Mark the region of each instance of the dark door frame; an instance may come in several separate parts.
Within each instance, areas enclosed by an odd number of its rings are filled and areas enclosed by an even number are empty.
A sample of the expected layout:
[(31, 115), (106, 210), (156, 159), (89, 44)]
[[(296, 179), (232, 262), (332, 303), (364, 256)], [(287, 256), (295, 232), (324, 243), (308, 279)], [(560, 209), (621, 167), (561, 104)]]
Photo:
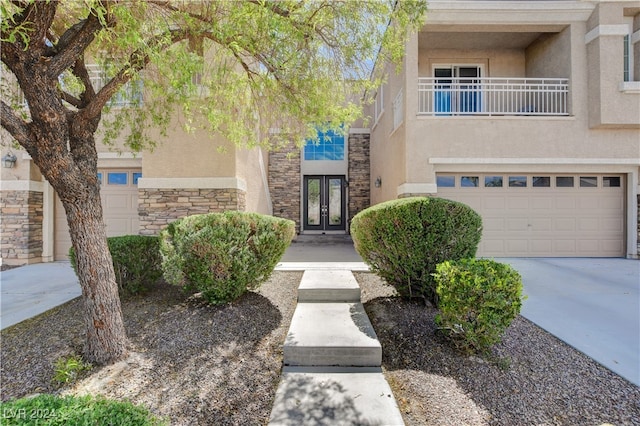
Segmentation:
[[(303, 231), (346, 231), (346, 177), (343, 175), (305, 175), (303, 179), (303, 214), (302, 227)], [(319, 223), (309, 223), (309, 181), (315, 179), (319, 180), (318, 196), (320, 203), (319, 207)], [(330, 180), (340, 179), (340, 210), (339, 214), (340, 220), (340, 224), (331, 224), (331, 218), (333, 215), (331, 209), (330, 196)]]

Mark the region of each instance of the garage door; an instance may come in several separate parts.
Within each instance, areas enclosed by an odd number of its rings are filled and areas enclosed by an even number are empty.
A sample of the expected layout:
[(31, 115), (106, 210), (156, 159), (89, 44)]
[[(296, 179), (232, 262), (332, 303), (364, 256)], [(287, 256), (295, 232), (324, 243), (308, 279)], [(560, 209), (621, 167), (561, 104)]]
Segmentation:
[[(107, 236), (115, 236), (137, 234), (139, 226), (138, 213), (138, 194), (137, 183), (141, 175), (140, 169), (105, 169), (98, 172), (101, 183), (101, 195)], [(68, 260), (67, 254), (71, 244), (65, 212), (60, 200), (56, 196), (55, 213), (55, 260)]]
[(509, 256), (538, 257), (624, 257), (625, 239), (624, 175), (604, 174), (477, 174), (467, 173), (463, 174), (438, 174), (438, 196), (464, 202), (481, 214), (484, 228), (478, 256), (492, 257)]

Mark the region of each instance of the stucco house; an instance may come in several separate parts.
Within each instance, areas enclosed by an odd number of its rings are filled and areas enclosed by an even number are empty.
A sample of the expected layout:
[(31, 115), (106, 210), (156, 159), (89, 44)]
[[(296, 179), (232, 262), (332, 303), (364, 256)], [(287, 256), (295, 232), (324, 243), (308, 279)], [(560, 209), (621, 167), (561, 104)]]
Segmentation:
[[(414, 195), (446, 197), (467, 203), (483, 215), (484, 229), (479, 256), (506, 256), (637, 257), (640, 172), (640, 1), (440, 1), (432, 0), (424, 27), (408, 41), (402, 70), (387, 65), (387, 81), (374, 93), (367, 93), (369, 121), (345, 130), (345, 134), (323, 134), (320, 143), (274, 151), (238, 148), (205, 133), (186, 134), (177, 126), (154, 151), (140, 154), (110, 152), (106, 147), (99, 147), (99, 167), (107, 235), (155, 234), (173, 219), (191, 214), (232, 209), (261, 212), (295, 220), (299, 233), (348, 233), (349, 220), (363, 208), (387, 200)], [(18, 158), (14, 168), (1, 168), (1, 262), (19, 264), (65, 259), (70, 244), (64, 212), (56, 196), (25, 153), (15, 152)]]

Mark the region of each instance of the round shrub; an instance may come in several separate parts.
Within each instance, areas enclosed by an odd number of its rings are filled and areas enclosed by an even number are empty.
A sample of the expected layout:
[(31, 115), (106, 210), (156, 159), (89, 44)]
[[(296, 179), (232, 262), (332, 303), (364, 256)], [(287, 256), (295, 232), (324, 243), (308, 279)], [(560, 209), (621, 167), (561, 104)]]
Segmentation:
[(500, 342), (502, 334), (520, 312), (523, 298), (521, 275), (508, 265), (485, 259), (465, 259), (453, 262), (444, 262), (438, 265), (434, 275), (437, 285), (436, 289), (439, 297), (439, 313), (436, 317), (436, 323), (445, 336), (461, 351), (467, 353), (486, 353), (492, 345)]
[(258, 288), (260, 284), (267, 280), (295, 234), (295, 225), (292, 221), (254, 213), (229, 211), (222, 213), (213, 213), (186, 217), (171, 223), (161, 234), (162, 266), (165, 278), (169, 283), (181, 286), (188, 291), (201, 292), (204, 298), (211, 303), (224, 303), (234, 300), (247, 291)]
[(411, 197), (382, 203), (364, 210), (354, 217), (351, 226), (351, 232), (356, 249), (373, 271), (395, 287), (402, 297), (423, 297), (437, 305), (437, 300), (433, 275), (437, 264), (446, 260), (474, 257), (481, 235), (482, 223), (481, 216), (465, 204), (445, 199), (425, 197)]
[[(159, 248), (159, 238), (155, 236), (127, 235), (126, 236), (108, 237), (107, 242), (112, 258), (114, 270), (119, 289), (121, 295), (133, 295), (147, 292), (162, 276), (161, 259)], [(72, 246), (69, 251), (69, 256), (72, 267), (76, 268), (75, 252)]]

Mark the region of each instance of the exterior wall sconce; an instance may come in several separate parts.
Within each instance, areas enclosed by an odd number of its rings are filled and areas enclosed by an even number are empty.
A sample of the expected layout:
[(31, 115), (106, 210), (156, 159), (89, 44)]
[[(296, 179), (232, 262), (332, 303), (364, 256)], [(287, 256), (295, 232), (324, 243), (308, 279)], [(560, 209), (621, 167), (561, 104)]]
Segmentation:
[(4, 168), (12, 168), (16, 165), (17, 158), (10, 150), (6, 155), (2, 157), (2, 163)]
[(382, 185), (382, 180), (380, 176), (378, 176), (375, 181), (374, 184), (376, 188), (380, 188)]

